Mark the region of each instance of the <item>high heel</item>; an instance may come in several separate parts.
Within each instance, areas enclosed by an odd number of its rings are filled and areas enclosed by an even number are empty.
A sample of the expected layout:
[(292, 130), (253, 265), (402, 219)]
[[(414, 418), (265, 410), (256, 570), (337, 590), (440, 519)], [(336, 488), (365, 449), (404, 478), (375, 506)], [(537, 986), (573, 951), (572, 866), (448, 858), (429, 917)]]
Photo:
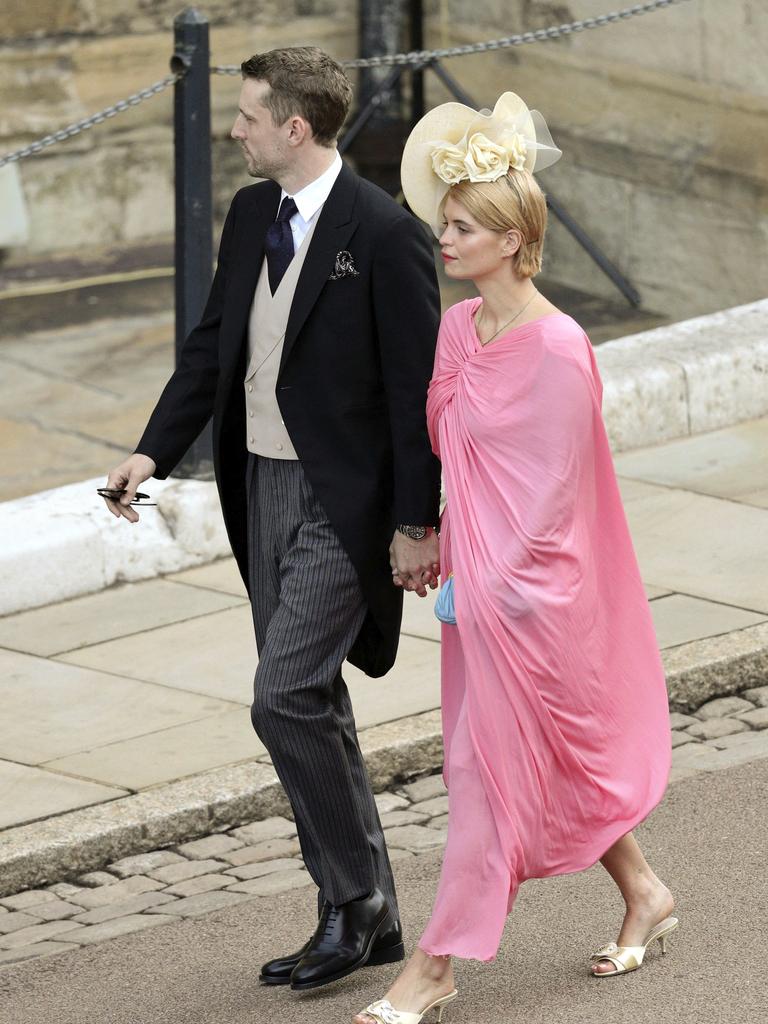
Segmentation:
[(366, 1014), (378, 1024), (420, 1024), (426, 1014), (433, 1010), (437, 1010), (437, 1023), (441, 1023), (444, 1008), (457, 998), (458, 992), (454, 988), (452, 992), (434, 1001), (419, 1013), (396, 1010), (388, 1000), (384, 999), (376, 1001), (364, 1009), (360, 1014)]
[(643, 944), (639, 946), (619, 946), (615, 943), (609, 943), (592, 955), (591, 962), (595, 964), (602, 960), (606, 960), (614, 964), (615, 969), (611, 971), (591, 971), (593, 977), (611, 977), (638, 969), (642, 965), (647, 948), (655, 941), (659, 941), (661, 947), (662, 955), (666, 953), (667, 937), (680, 926), (678, 919), (674, 917), (668, 917), (655, 926), (648, 934)]

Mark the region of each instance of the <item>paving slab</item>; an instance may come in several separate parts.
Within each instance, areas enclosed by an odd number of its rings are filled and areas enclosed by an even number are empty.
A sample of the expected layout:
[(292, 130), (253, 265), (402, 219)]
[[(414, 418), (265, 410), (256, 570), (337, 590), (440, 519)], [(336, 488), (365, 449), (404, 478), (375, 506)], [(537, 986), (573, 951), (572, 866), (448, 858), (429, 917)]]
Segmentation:
[(430, 774), (403, 787), (403, 790), (409, 801), (413, 804), (444, 796), (448, 793), (441, 775), (437, 774)]
[(371, 679), (358, 669), (346, 663), (343, 672), (351, 697), (358, 729), (363, 729), (397, 719), (419, 714), (440, 707), (440, 646), (433, 641), (404, 635), (400, 642), (397, 661), (385, 678)]
[(0, 901), (0, 905), (3, 909), (13, 911), (22, 911), (27, 910), (32, 907), (37, 907), (44, 903), (55, 903), (58, 897), (47, 889), (32, 889), (4, 898)]
[(376, 805), (380, 815), (404, 810), (410, 807), (410, 803), (405, 797), (392, 793), (386, 792), (375, 795), (375, 799)]
[(0, 917), (0, 935), (8, 934), (43, 923), (42, 919), (28, 913), (21, 911), (9, 912)]
[(762, 613), (768, 613), (768, 576), (764, 559), (759, 556), (765, 549), (764, 539), (768, 534), (768, 510), (684, 491), (667, 489), (662, 492), (637, 497), (626, 503), (627, 515), (643, 578), (657, 585), (666, 586), (674, 591)]
[(206, 874), (181, 882), (169, 887), (165, 892), (171, 896), (178, 897), (187, 897), (226, 888), (231, 884), (231, 879), (221, 874)]
[[(245, 606), (206, 616), (204, 630), (196, 621), (177, 624), (67, 654), (59, 660), (100, 670), (119, 663), (126, 676), (190, 692), (210, 695), (251, 706), (253, 675), (257, 659), (250, 609)], [(346, 664), (343, 671), (349, 688), (359, 728), (432, 709), (439, 705), (439, 646), (433, 641), (404, 635), (395, 667), (384, 680), (372, 680), (353, 666)], [(244, 757), (265, 750), (254, 735)], [(227, 747), (214, 743), (211, 756)], [(129, 750), (126, 760), (128, 765), (133, 759)], [(186, 756), (194, 759), (194, 751), (187, 751)], [(239, 759), (236, 752), (228, 761)]]
[(59, 660), (104, 671), (119, 664), (121, 673), (130, 678), (158, 683), (166, 687), (247, 705), (252, 703), (253, 678), (257, 657), (251, 612), (248, 604), (236, 607), (206, 616), (204, 622), (197, 621), (183, 622), (155, 629), (148, 633), (111, 641), (65, 655)]
[(173, 902), (174, 896), (167, 891), (151, 891), (144, 893), (140, 893), (121, 901), (78, 913), (75, 919), (77, 923), (85, 925), (92, 925), (119, 918), (141, 913), (149, 908), (166, 904)]
[[(131, 915), (84, 927), (76, 933), (76, 941), (84, 945), (95, 944), (135, 932), (177, 922), (177, 918), (159, 913), (149, 913)], [(163, 910), (170, 909), (169, 905), (164, 905)]]
[(161, 783), (190, 776), (217, 767), (248, 760), (265, 752), (265, 747), (253, 730), (248, 708), (239, 707), (167, 729), (153, 731), (146, 734), (46, 762), (46, 767), (54, 771), (76, 774), (90, 779), (136, 791)]
[(258, 863), (246, 864), (226, 869), (223, 873), (224, 876), (241, 880), (248, 880), (262, 877), (275, 871), (301, 870), (304, 866), (303, 861), (297, 858), (293, 859), (284, 857), (277, 857), (276, 859)]
[[(3, 386), (3, 407), (9, 428), (17, 428), (14, 436), (5, 428), (2, 433), (3, 468), (0, 485), (3, 500), (106, 472), (121, 454), (131, 450), (136, 441), (138, 425), (145, 422), (155, 403), (158, 385), (172, 368), (172, 317), (163, 312), (156, 317), (127, 317), (113, 321), (47, 330), (32, 334), (23, 331), (15, 338), (4, 338), (0, 352)], [(46, 352), (43, 366), (38, 353)], [(130, 373), (130, 387), (123, 386)]]
[(626, 477), (619, 474), (617, 480), (623, 505), (625, 506), (634, 501), (645, 498), (663, 495), (669, 491), (669, 488)]
[(39, 942), (34, 944), (21, 947), (19, 949), (0, 951), (0, 965), (7, 965), (35, 959), (77, 949), (76, 943), (52, 940)]
[(742, 693), (744, 698), (761, 707), (768, 707), (768, 685), (751, 688)]
[(428, 590), (426, 597), (420, 599), (419, 595), (404, 593), (403, 613), (401, 633), (408, 636), (418, 637), (439, 642), (441, 638), (441, 624), (434, 614), (434, 608), (437, 597), (438, 590)]
[(78, 894), (75, 898), (75, 902), (85, 910), (90, 910), (120, 903), (131, 897), (149, 892), (154, 892), (163, 888), (163, 884), (150, 877), (144, 876), (136, 876), (108, 885), (101, 886)]
[(55, 899), (51, 902), (36, 905), (33, 909), (34, 916), (45, 922), (62, 920), (73, 918), (80, 913), (81, 908), (74, 904), (62, 899)]
[[(186, 861), (182, 863), (176, 863), (153, 869), (147, 873), (149, 879), (153, 879), (163, 885), (176, 884), (203, 875), (222, 871), (226, 865), (220, 861), (213, 859), (206, 859), (198, 861)], [(153, 887), (160, 888), (160, 884)]]
[(704, 703), (695, 711), (695, 717), (700, 720), (706, 720), (712, 718), (718, 718), (736, 715), (752, 710), (751, 701), (735, 695), (717, 698)]
[[(3, 453), (3, 469), (0, 478), (0, 488), (5, 501), (33, 493), (63, 486), (75, 480), (85, 479), (97, 472), (103, 472), (102, 467), (114, 465), (118, 451), (109, 443), (93, 438), (84, 443), (82, 438), (71, 434), (50, 432), (36, 422), (30, 422), (28, 412), (26, 422), (0, 417), (0, 435)], [(3, 363), (3, 371), (8, 365)]]
[(750, 504), (757, 495), (759, 500), (754, 503), (765, 507), (765, 498), (768, 494), (768, 418), (745, 422), (704, 434), (666, 442), (662, 448), (655, 447), (617, 454), (615, 461), (617, 472), (633, 478), (690, 490), (717, 497), (723, 497)]
[(210, 858), (216, 858), (244, 847), (243, 841), (235, 837), (223, 834), (215, 834), (203, 838), (182, 844), (177, 847), (178, 852), (188, 859), (195, 860), (202, 860)]
[(448, 812), (448, 795), (439, 795), (424, 800), (414, 801), (411, 808), (413, 812), (423, 814), (428, 817), (433, 817), (442, 815)]
[(119, 879), (109, 871), (95, 871), (88, 872), (78, 877), (77, 881), (80, 886), (86, 888), (94, 888), (106, 885), (114, 885)]
[(306, 870), (287, 870), (273, 872), (258, 878), (247, 881), (240, 881), (229, 886), (226, 892), (243, 893), (258, 896), (268, 896), (314, 885), (312, 878)]
[(177, 582), (243, 597), (247, 597), (247, 592), (235, 560), (231, 557), (217, 560), (207, 565), (168, 575), (166, 579)]
[(408, 809), (409, 810), (395, 810), (380, 815), (380, 821), (383, 828), (385, 829), (397, 826), (401, 826), (415, 824), (425, 824), (429, 819), (429, 815)]
[(25, 654), (0, 649), (0, 701), (4, 710), (0, 722), (0, 756), (21, 763), (38, 764), (109, 743), (202, 718), (231, 708), (225, 701), (190, 693), (179, 693), (169, 687), (150, 684), (112, 674)]
[(696, 739), (713, 739), (744, 732), (749, 732), (750, 728), (747, 724), (734, 718), (710, 718), (687, 727), (686, 732)]
[[(113, 587), (94, 594), (0, 618), (0, 646), (39, 655), (48, 656), (91, 645), (118, 637), (141, 633), (174, 622), (192, 619), (243, 602), (236, 596), (156, 579)], [(119, 663), (113, 662), (112, 668), (120, 669)]]
[(185, 858), (180, 855), (168, 850), (162, 850), (126, 857), (107, 865), (110, 872), (121, 878), (126, 878), (134, 875), (146, 873), (151, 870), (174, 863), (183, 863)]
[(768, 707), (762, 707), (738, 715), (738, 720), (747, 723), (753, 729), (760, 730), (768, 728)]
[(234, 867), (246, 866), (272, 860), (276, 858), (290, 858), (300, 854), (300, 845), (297, 838), (274, 838), (257, 843), (232, 852), (222, 854), (221, 859)]
[[(158, 913), (169, 914), (178, 917), (195, 917), (233, 906), (252, 897), (246, 894), (220, 890), (221, 891), (208, 892), (176, 900), (173, 904), (166, 905), (158, 909)], [(147, 911), (147, 915), (154, 915), (155, 911), (153, 907)]]
[(766, 621), (766, 616), (725, 605), (680, 594), (674, 594), (651, 601), (650, 606), (659, 646), (663, 649), (706, 637), (724, 634)]
[(110, 800), (125, 795), (127, 789), (97, 784), (93, 782), (61, 775), (38, 767), (33, 767), (8, 760), (0, 760), (0, 829), (6, 828)]
[(71, 920), (60, 920), (42, 923), (8, 933), (0, 936), (0, 949), (12, 949), (52, 938), (56, 936), (78, 931), (82, 926)]
[(388, 846), (405, 849), (414, 853), (423, 853), (444, 846), (446, 839), (446, 832), (436, 829), (430, 829), (424, 826), (412, 825), (407, 825), (386, 829), (385, 838)]
[(285, 818), (277, 817), (271, 817), (260, 821), (256, 821), (232, 831), (232, 835), (251, 846), (265, 841), (277, 839), (291, 839), (297, 835), (296, 827), (294, 822)]

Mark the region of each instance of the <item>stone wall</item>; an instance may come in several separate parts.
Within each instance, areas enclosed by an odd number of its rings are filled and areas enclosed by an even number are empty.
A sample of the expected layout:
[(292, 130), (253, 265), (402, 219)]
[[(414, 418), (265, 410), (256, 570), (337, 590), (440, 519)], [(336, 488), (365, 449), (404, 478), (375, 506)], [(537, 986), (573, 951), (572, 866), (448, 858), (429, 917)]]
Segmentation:
[[(480, 104), (490, 105), (503, 89), (514, 90), (543, 112), (565, 157), (541, 176), (542, 185), (560, 199), (642, 294), (644, 307), (678, 319), (765, 297), (768, 259), (768, 78), (768, 7), (763, 0), (700, 0), (559, 40), (447, 61), (446, 66)], [(458, 42), (497, 37), (617, 9), (626, 4), (607, 0), (471, 0), (472, 23), (468, 23), (469, 0), (446, 0), (450, 40)], [(615, 288), (553, 218), (548, 239), (545, 270), (560, 282), (598, 294), (616, 295)], [(432, 37), (440, 37), (442, 22), (438, 0), (432, 4)], [(442, 85), (430, 86), (430, 104), (447, 99)]]
[[(700, 0), (565, 39), (446, 61), (446, 66), (481, 104), (491, 104), (502, 89), (513, 89), (544, 113), (566, 156), (541, 179), (641, 292), (644, 307), (678, 319), (763, 297), (768, 250), (768, 146), (764, 127), (768, 113), (768, 6), (763, 0)], [(16, 147), (124, 97), (167, 74), (173, 15), (183, 4), (177, 0), (5, 0), (0, 48), (0, 153)], [(18, 165), (30, 222), (27, 244), (6, 250), (6, 260), (25, 261), (67, 251), (136, 246), (171, 239), (173, 212), (171, 106), (170, 90), (129, 112)], [(211, 20), (211, 50), (215, 63), (239, 63), (244, 55), (280, 44), (316, 43), (342, 59), (357, 54), (356, 0), (208, 0), (199, 4)], [(600, 13), (623, 5), (619, 0), (428, 0), (428, 45), (473, 41)], [(228, 138), (240, 80), (218, 76), (212, 79), (215, 184), (218, 222), (233, 191), (247, 180), (240, 155)], [(555, 220), (548, 235), (547, 274), (566, 285), (615, 297), (614, 287)], [(438, 104), (448, 97), (442, 85), (430, 78), (427, 101)]]
[[(14, 149), (115, 102), (166, 76), (173, 47), (172, 18), (184, 5), (176, 0), (4, 0), (0, 47), (0, 153)], [(27, 244), (5, 250), (5, 260), (25, 261), (58, 253), (132, 246), (171, 238), (173, 229), (173, 171), (172, 88), (129, 111), (17, 165), (30, 224)], [(316, 44), (343, 58), (357, 55), (355, 0), (206, 0), (199, 5), (210, 19), (212, 62), (237, 65), (248, 55), (274, 46)], [(248, 182), (241, 155), (228, 138), (241, 81), (236, 77), (212, 76), (212, 100), (215, 190), (218, 222), (235, 188)]]

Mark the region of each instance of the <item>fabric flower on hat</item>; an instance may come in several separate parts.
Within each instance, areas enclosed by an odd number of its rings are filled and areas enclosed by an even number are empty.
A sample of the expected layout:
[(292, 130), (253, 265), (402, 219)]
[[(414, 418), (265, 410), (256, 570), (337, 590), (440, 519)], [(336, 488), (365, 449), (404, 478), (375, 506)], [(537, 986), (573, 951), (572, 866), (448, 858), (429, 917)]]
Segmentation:
[(517, 170), (524, 170), (526, 163), (526, 158), (528, 154), (528, 144), (523, 135), (516, 131), (505, 131), (500, 138), (500, 143), (508, 154), (510, 166)]
[(506, 173), (510, 166), (510, 154), (505, 147), (493, 142), (480, 132), (476, 132), (469, 138), (464, 162), (469, 180), (473, 182), (494, 181)]
[(453, 185), (467, 178), (467, 171), (465, 165), (465, 148), (448, 143), (442, 142), (436, 145), (432, 151), (432, 167), (439, 178), (446, 183)]
[(530, 110), (518, 94), (508, 91), (499, 96), (493, 108), (480, 110), (454, 101), (441, 104), (425, 114), (413, 128), (405, 145), (401, 162), (401, 179), (405, 198), (412, 212), (429, 224), (438, 239), (442, 233), (442, 204), (451, 186), (466, 180), (494, 182), (512, 169), (534, 173), (552, 165), (563, 155), (554, 142), (544, 119), (538, 111)]

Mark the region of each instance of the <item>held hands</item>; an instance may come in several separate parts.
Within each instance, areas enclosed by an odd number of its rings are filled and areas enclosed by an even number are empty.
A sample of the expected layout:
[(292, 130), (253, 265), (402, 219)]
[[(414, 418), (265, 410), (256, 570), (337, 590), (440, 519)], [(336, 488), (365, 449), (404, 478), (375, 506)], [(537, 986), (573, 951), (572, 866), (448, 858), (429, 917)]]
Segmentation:
[(440, 570), (438, 537), (434, 530), (430, 530), (425, 538), (416, 542), (396, 530), (390, 548), (390, 561), (394, 585), (416, 593), (421, 597), (427, 597), (427, 586), (434, 590), (437, 586), (437, 580)]
[(133, 523), (138, 522), (140, 516), (130, 504), (139, 486), (153, 475), (156, 469), (156, 463), (148, 456), (136, 453), (130, 456), (120, 465), (108, 474), (107, 487), (111, 489), (125, 489), (125, 493), (117, 500), (105, 499), (107, 507), (117, 518), (124, 517)]

